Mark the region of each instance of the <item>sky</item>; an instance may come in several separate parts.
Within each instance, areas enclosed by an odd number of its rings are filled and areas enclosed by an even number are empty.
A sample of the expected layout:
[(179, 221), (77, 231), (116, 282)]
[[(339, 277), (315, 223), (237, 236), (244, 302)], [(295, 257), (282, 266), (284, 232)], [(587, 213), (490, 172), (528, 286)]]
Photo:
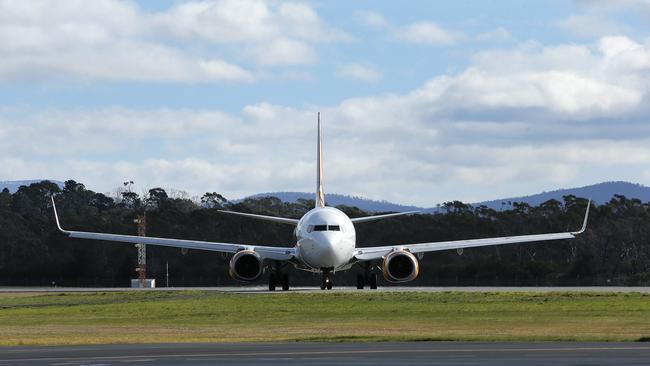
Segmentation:
[(321, 111), (324, 137), (325, 191), (422, 206), (453, 200), (473, 202), (617, 180), (650, 185), (650, 0), (554, 1), (318, 1), (208, 0), (172, 1), (0, 0), (0, 180), (42, 179), (75, 180), (98, 192), (114, 192), (126, 181), (133, 181), (138, 192), (157, 186), (198, 196), (214, 191), (232, 199), (266, 191), (315, 191), (316, 114)]

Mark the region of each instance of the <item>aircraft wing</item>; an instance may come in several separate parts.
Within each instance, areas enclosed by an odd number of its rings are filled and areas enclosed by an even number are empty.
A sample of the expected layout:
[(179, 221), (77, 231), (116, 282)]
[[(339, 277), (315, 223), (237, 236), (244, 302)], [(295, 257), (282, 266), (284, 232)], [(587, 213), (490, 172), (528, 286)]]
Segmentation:
[(450, 241), (386, 246), (358, 248), (355, 254), (355, 258), (360, 261), (379, 259), (391, 252), (397, 250), (405, 250), (414, 253), (419, 253), (455, 249), (459, 249), (497, 245), (520, 243), (526, 243), (565, 239), (572, 239), (586, 230), (590, 204), (589, 200), (582, 227), (579, 231), (571, 232), (540, 234), (503, 237)]
[(258, 253), (261, 257), (274, 260), (289, 260), (295, 256), (295, 248), (264, 246), (227, 243), (187, 240), (166, 238), (148, 237), (114, 234), (87, 232), (64, 230), (61, 226), (53, 199), (52, 197), (53, 208), (57, 226), (60, 231), (72, 238), (99, 240), (110, 241), (133, 244), (141, 244), (183, 248), (230, 253), (235, 253), (242, 250), (253, 250)]

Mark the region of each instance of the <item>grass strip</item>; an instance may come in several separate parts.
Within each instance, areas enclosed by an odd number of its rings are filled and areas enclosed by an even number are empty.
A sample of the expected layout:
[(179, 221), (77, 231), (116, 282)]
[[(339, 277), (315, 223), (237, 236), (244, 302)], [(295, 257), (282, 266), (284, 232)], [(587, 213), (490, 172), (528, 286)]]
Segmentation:
[(56, 345), (125, 343), (313, 341), (343, 342), (352, 341), (423, 341), (433, 340), (466, 341), (634, 341), (650, 339), (650, 294), (589, 292), (527, 293), (489, 292), (477, 293), (455, 292), (426, 293), (410, 292), (327, 292), (305, 293), (241, 294), (202, 291), (137, 292), (75, 293), (0, 297), (0, 345)]

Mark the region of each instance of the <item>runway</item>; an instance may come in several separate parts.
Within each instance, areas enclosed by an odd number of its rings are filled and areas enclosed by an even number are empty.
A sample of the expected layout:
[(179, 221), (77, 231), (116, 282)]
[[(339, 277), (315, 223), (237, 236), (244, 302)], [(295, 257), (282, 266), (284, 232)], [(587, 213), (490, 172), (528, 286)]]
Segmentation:
[[(641, 293), (650, 293), (650, 287), (628, 287), (606, 286), (578, 287), (426, 287), (404, 286), (384, 286), (374, 290), (365, 289), (359, 290), (354, 287), (334, 287), (333, 292), (356, 292), (361, 291), (386, 292), (508, 292), (605, 292), (628, 293), (636, 292)], [(234, 286), (230, 287), (162, 287), (151, 289), (145, 289), (125, 287), (99, 287), (95, 288), (73, 287), (0, 287), (0, 294), (42, 293), (111, 292), (136, 291), (185, 291), (190, 290), (235, 293), (283, 293), (283, 291), (270, 292), (266, 286)], [(291, 288), (289, 292), (322, 292), (319, 287), (297, 287)]]
[(406, 342), (402, 343), (280, 343), (258, 344), (168, 344), (144, 345), (111, 345), (52, 347), (14, 347), (0, 348), (0, 365), (114, 365), (137, 364), (166, 365), (212, 365), (217, 364), (240, 365), (295, 365), (299, 364), (320, 365), (371, 365), (375, 366), (396, 365), (484, 365), (488, 366), (529, 365), (647, 365), (650, 358), (650, 344), (640, 343), (477, 343), (455, 342)]

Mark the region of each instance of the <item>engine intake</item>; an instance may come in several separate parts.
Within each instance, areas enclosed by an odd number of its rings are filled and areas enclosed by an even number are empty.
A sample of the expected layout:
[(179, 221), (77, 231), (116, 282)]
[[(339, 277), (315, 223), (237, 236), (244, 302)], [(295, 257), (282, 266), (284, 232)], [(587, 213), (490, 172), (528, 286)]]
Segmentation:
[(259, 254), (252, 250), (243, 250), (236, 253), (231, 259), (229, 265), (229, 272), (231, 277), (240, 281), (254, 281), (261, 276), (263, 267), (263, 261)]
[(384, 276), (389, 282), (406, 282), (414, 280), (419, 275), (419, 263), (416, 257), (412, 253), (402, 250), (394, 251), (385, 256), (382, 267)]

